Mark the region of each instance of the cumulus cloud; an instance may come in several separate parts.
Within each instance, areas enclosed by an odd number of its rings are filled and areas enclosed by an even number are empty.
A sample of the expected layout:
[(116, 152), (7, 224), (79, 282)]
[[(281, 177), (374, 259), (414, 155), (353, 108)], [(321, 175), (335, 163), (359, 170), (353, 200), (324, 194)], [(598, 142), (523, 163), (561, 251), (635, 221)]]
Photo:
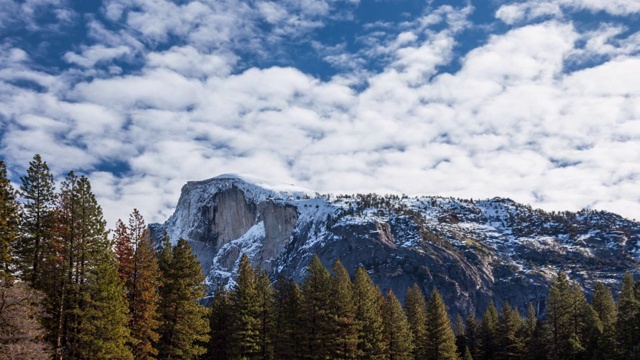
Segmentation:
[[(344, 65), (339, 75), (323, 80), (292, 66), (242, 67), (237, 41), (250, 41), (247, 34), (265, 23), (273, 27), (253, 44), (266, 45), (289, 31), (287, 25), (301, 19), (310, 23), (289, 28), (310, 31), (308, 25), (337, 15), (334, 1), (285, 2), (236, 2), (232, 0), (182, 3), (105, 1), (102, 12), (111, 21), (125, 22), (129, 29), (109, 27), (94, 19), (89, 20), (91, 39), (103, 41), (64, 56), (75, 69), (52, 75), (35, 70), (27, 53), (11, 46), (0, 53), (0, 116), (3, 122), (2, 151), (8, 160), (25, 165), (34, 153), (41, 153), (59, 173), (74, 168), (88, 173), (111, 224), (137, 206), (150, 221), (163, 221), (172, 211), (184, 182), (234, 172), (296, 184), (324, 192), (384, 192), (445, 195), (477, 198), (503, 196), (548, 209), (573, 211), (586, 206), (611, 210), (633, 218), (640, 210), (640, 152), (637, 145), (640, 138), (640, 63), (634, 38), (622, 25), (608, 24), (582, 32), (556, 12), (526, 5), (504, 5), (496, 15), (513, 26), (508, 31), (491, 36), (459, 60), (459, 70), (444, 73), (439, 68), (451, 63), (462, 32), (474, 26), (468, 20), (473, 8), (438, 7), (400, 25), (376, 24), (366, 28), (358, 50), (349, 53), (346, 45), (315, 44), (315, 49), (330, 61)], [(72, 71), (83, 71), (136, 53), (142, 63), (137, 70), (98, 78), (73, 76)], [(569, 72), (566, 64), (596, 54), (608, 54), (601, 62)], [(174, 35), (182, 39), (171, 46), (154, 46)], [(126, 167), (122, 173), (104, 171), (109, 165)], [(378, 67), (366, 67), (376, 58)], [(24, 86), (26, 79), (39, 86)]]

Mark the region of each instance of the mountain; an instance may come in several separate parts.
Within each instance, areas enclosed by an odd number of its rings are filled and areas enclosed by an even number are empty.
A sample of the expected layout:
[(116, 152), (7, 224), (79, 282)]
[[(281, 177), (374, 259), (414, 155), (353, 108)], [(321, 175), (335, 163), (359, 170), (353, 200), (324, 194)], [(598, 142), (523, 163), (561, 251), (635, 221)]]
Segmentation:
[(322, 195), (294, 186), (276, 186), (234, 175), (223, 175), (207, 180), (187, 183), (183, 188), (175, 213), (163, 224), (150, 224), (151, 235), (158, 239), (166, 232), (174, 243), (180, 238), (188, 240), (202, 264), (211, 292), (233, 281), (241, 253), (246, 253), (254, 265), (264, 268), (273, 279), (282, 274), (299, 282), (312, 255), (316, 253), (328, 268), (337, 257), (352, 274), (358, 266), (363, 266), (381, 290), (391, 289), (402, 298), (407, 288), (415, 282), (427, 293), (438, 287), (452, 314), (481, 313), (491, 299), (500, 307), (505, 300), (523, 310), (532, 301), (542, 312), (550, 281), (558, 271), (563, 271), (590, 290), (594, 281), (599, 280), (615, 288), (626, 270), (638, 271), (640, 267), (640, 224), (609, 212), (585, 210), (578, 212), (548, 213), (507, 199), (469, 200), (429, 196), (419, 197), (368, 194), (348, 195)]

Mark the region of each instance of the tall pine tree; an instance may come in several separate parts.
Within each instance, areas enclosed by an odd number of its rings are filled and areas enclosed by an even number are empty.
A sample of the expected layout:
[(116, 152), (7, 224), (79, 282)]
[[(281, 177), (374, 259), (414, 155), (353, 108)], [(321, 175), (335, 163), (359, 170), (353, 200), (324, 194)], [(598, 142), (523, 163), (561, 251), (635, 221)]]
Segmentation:
[(384, 338), (386, 343), (387, 353), (386, 359), (393, 360), (413, 360), (413, 341), (410, 326), (406, 315), (400, 303), (393, 292), (389, 290), (383, 304), (382, 308), (384, 324)]
[(482, 360), (494, 360), (497, 352), (497, 335), (499, 319), (498, 313), (492, 300), (484, 313), (479, 326), (478, 339), (478, 355), (477, 359)]
[(24, 200), (24, 212), (22, 220), (22, 235), (17, 250), (19, 261), (19, 267), (22, 273), (22, 279), (31, 283), (34, 287), (39, 289), (42, 287), (41, 280), (43, 275), (41, 265), (52, 252), (51, 244), (54, 229), (55, 189), (53, 177), (49, 170), (47, 163), (43, 161), (37, 153), (29, 164), (26, 176), (21, 177), (21, 184), (20, 189), (21, 195)]
[(159, 329), (160, 340), (158, 344), (158, 359), (195, 359), (207, 352), (204, 346), (209, 340), (209, 330), (208, 309), (199, 302), (205, 296), (203, 283), (205, 279), (201, 267), (186, 240), (180, 239), (173, 248), (165, 235), (164, 247), (158, 256), (158, 264), (161, 272), (160, 299), (158, 312), (161, 323)]
[(503, 305), (501, 315), (500, 313), (497, 335), (497, 340), (498, 350), (496, 356), (497, 359), (502, 360), (511, 360), (520, 359), (524, 354), (524, 350), (525, 346), (523, 336), (523, 323), (518, 311), (510, 306), (508, 302), (505, 301)]
[(129, 320), (132, 342), (130, 346), (136, 359), (154, 359), (157, 352), (153, 345), (159, 338), (157, 331), (159, 324), (157, 317), (157, 309), (159, 298), (158, 290), (160, 273), (157, 262), (155, 249), (146, 227), (144, 220), (136, 208), (129, 218), (128, 227), (118, 220), (114, 238), (116, 244), (115, 249), (118, 260), (118, 269), (119, 277), (123, 282), (130, 316)]
[(15, 266), (14, 249), (19, 237), (20, 208), (16, 198), (16, 191), (12, 186), (8, 178), (6, 166), (3, 161), (0, 161), (0, 285), (12, 283), (15, 271)]
[(432, 360), (458, 360), (458, 355), (455, 340), (455, 336), (451, 328), (451, 323), (446, 310), (444, 302), (437, 289), (434, 289), (427, 305), (427, 359)]
[(630, 272), (626, 272), (623, 278), (622, 286), (617, 305), (617, 310), (618, 316), (616, 322), (616, 327), (617, 331), (616, 336), (618, 348), (618, 358), (633, 359), (638, 353), (640, 346), (640, 328), (637, 320), (639, 311), (639, 303), (635, 296), (634, 281)]
[(616, 353), (616, 346), (615, 342), (616, 334), (616, 327), (617, 309), (610, 289), (600, 282), (596, 282), (592, 303), (593, 308), (597, 313), (602, 325), (602, 332), (597, 341), (597, 347), (593, 356), (594, 360), (611, 360), (615, 359)]
[(259, 301), (256, 285), (257, 280), (255, 272), (247, 255), (243, 253), (239, 264), (238, 273), (236, 280), (236, 286), (232, 289), (230, 297), (232, 306), (231, 320), (231, 328), (230, 351), (232, 358), (239, 358), (256, 359), (261, 352), (261, 335), (260, 337), (261, 327)]
[(426, 312), (426, 301), (422, 292), (422, 291), (415, 282), (412, 287), (408, 288), (405, 298), (405, 302), (404, 307), (408, 320), (412, 334), (413, 342), (413, 354), (415, 359), (425, 359), (427, 356), (427, 332), (426, 327), (427, 323)]
[(357, 343), (357, 329), (355, 321), (355, 307), (353, 297), (353, 286), (347, 271), (338, 259), (336, 260), (332, 268), (334, 275), (332, 280), (331, 299), (331, 316), (332, 334), (332, 359), (355, 359)]
[(230, 319), (232, 311), (230, 296), (226, 288), (224, 286), (215, 293), (211, 306), (210, 317), (210, 338), (205, 359), (210, 360), (227, 360), (231, 359), (229, 352), (229, 344), (231, 324)]
[(256, 279), (256, 287), (258, 318), (259, 322), (258, 335), (258, 340), (259, 351), (257, 359), (266, 360), (273, 359), (274, 353), (273, 345), (275, 313), (275, 307), (273, 287), (267, 273), (263, 270), (259, 270)]
[(331, 359), (331, 348), (326, 344), (330, 344), (334, 335), (331, 323), (331, 299), (332, 295), (331, 288), (332, 278), (329, 272), (322, 264), (318, 256), (314, 255), (309, 264), (302, 287), (304, 301), (305, 327), (304, 331), (305, 337), (304, 343), (305, 347), (304, 351), (307, 359)]
[(378, 287), (373, 282), (364, 268), (359, 267), (356, 271), (353, 288), (354, 293), (353, 297), (355, 306), (355, 321), (357, 332), (357, 359), (363, 359), (380, 360), (385, 358), (386, 348), (386, 344), (384, 340), (384, 326), (382, 314), (382, 308), (383, 298)]
[(304, 351), (303, 346), (304, 336), (304, 332), (303, 328), (305, 324), (302, 292), (296, 283), (291, 279), (287, 279), (282, 276), (276, 281), (274, 294), (275, 300), (275, 306), (274, 355), (275, 359), (287, 359), (296, 360), (303, 359)]

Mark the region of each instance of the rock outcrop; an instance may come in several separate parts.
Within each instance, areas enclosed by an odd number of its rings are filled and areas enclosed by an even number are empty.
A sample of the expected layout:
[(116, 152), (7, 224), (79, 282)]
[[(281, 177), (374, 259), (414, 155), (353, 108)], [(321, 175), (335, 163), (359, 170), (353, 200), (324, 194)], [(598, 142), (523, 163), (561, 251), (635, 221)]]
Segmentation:
[(408, 197), (368, 195), (342, 196), (322, 196), (293, 186), (275, 187), (249, 181), (233, 175), (223, 175), (206, 181), (190, 182), (184, 187), (175, 212), (164, 224), (150, 225), (154, 237), (160, 238), (165, 231), (173, 241), (185, 237), (201, 260), (211, 292), (233, 280), (241, 253), (248, 254), (254, 265), (265, 269), (273, 279), (281, 274), (301, 281), (311, 256), (316, 253), (328, 268), (338, 258), (352, 274), (358, 266), (363, 266), (382, 290), (391, 289), (402, 298), (407, 287), (416, 282), (427, 293), (436, 288), (441, 292), (452, 314), (480, 313), (492, 299), (498, 307), (505, 301), (524, 310), (530, 301), (543, 311), (550, 281), (558, 271), (564, 271), (588, 289), (596, 279), (616, 287), (626, 269), (638, 272), (640, 261), (640, 224), (610, 213), (592, 211), (549, 213), (500, 198), (478, 201), (436, 197)]

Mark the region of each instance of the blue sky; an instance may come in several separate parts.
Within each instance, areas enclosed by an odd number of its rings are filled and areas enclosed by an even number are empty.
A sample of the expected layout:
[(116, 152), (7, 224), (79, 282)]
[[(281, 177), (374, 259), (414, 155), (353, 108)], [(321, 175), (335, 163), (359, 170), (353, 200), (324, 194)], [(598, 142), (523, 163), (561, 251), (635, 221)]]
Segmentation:
[(502, 196), (549, 210), (604, 209), (637, 219), (640, 207), (640, 0), (418, 1), (403, 0), (210, 0), (190, 1), (138, 0), (75, 1), (55, 0), (0, 1), (0, 152), (16, 181), (34, 154), (39, 152), (59, 177), (71, 169), (89, 176), (110, 223), (138, 207), (149, 221), (163, 221), (170, 215), (184, 183), (227, 173), (240, 173), (277, 182), (292, 183), (322, 192), (383, 192), (480, 198)]

